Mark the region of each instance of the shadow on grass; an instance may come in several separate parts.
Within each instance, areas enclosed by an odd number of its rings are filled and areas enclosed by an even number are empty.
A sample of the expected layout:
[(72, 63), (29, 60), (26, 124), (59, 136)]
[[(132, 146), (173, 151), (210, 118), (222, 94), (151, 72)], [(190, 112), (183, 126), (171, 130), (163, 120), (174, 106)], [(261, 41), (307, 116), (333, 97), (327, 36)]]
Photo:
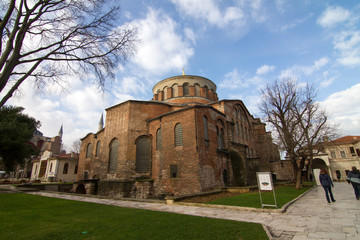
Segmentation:
[(128, 240), (137, 239), (247, 239), (269, 239), (261, 224), (249, 223), (192, 216), (170, 213), (110, 206), (98, 204), (51, 198), (17, 193), (15, 194), (0, 194), (0, 215), (2, 220), (0, 225), (1, 239), (65, 239), (69, 240), (74, 239), (124, 239)]

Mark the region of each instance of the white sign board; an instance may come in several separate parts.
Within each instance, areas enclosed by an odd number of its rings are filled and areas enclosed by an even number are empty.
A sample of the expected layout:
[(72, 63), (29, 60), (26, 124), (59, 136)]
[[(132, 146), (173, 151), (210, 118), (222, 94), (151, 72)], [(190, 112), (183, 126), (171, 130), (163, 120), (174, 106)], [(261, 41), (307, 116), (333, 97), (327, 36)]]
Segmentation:
[(274, 190), (273, 189), (273, 185), (272, 182), (271, 173), (269, 172), (257, 172), (257, 174), (259, 190), (270, 191)]

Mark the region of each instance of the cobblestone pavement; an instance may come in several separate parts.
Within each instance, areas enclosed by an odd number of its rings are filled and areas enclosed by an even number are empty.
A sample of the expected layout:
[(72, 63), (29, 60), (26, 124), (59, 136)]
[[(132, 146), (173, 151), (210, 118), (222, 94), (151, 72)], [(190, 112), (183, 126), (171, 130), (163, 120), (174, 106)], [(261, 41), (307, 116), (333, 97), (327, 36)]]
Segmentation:
[(248, 209), (232, 207), (212, 207), (200, 205), (171, 205), (155, 202), (126, 201), (114, 199), (65, 194), (46, 192), (31, 192), (31, 194), (81, 201), (124, 207), (145, 209), (149, 210), (169, 212), (199, 216), (247, 222), (261, 223), (269, 234), (271, 239), (292, 240), (318, 239), (337, 240), (360, 240), (360, 201), (356, 200), (351, 186), (344, 182), (336, 182), (333, 191), (336, 202), (328, 204), (325, 197), (324, 191), (321, 186), (313, 189), (288, 207), (285, 213), (275, 212), (266, 212), (259, 209)]

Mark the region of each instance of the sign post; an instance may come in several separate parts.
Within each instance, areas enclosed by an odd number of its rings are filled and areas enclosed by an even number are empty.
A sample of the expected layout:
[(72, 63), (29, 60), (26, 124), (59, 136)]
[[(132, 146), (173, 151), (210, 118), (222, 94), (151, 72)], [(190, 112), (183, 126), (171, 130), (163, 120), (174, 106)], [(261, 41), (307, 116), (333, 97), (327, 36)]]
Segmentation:
[[(258, 186), (261, 204), (262, 208), (264, 208), (264, 206), (269, 206), (277, 208), (277, 205), (275, 193), (272, 180), (271, 173), (269, 172), (257, 172), (256, 174), (257, 176)], [(263, 204), (262, 198), (261, 191), (273, 191), (273, 194), (275, 205), (271, 204)]]

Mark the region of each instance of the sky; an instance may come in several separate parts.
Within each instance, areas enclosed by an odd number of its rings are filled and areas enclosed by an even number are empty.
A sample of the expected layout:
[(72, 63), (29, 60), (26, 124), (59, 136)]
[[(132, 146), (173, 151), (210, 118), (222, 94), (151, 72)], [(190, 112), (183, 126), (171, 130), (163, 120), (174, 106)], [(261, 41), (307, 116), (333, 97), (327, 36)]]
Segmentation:
[(317, 101), (327, 112), (330, 123), (338, 123), (340, 135), (360, 135), (360, 2), (356, 0), (320, 0), (316, 1), (308, 0), (150, 0), (120, 0), (121, 11), (118, 20), (119, 25), (130, 24), (138, 29), (139, 42), (135, 53), (123, 64), (118, 66), (115, 80), (106, 82), (104, 93), (92, 80), (69, 76), (64, 90), (60, 91), (47, 85), (45, 90), (34, 94), (32, 82), (25, 82), (15, 96), (7, 104), (25, 107), (24, 112), (42, 122), (39, 130), (46, 136), (51, 137), (56, 135), (63, 124), (63, 142), (70, 151), (73, 142), (84, 137), (90, 132), (96, 133), (101, 114), (107, 115), (104, 109), (128, 100), (151, 100), (153, 84), (166, 78), (182, 74), (183, 68), (186, 75), (194, 75), (206, 77), (216, 83), (219, 99), (241, 99), (254, 117), (262, 117), (258, 107), (262, 89), (268, 84), (285, 77), (294, 78), (299, 84), (306, 83), (314, 84), (318, 89)]

